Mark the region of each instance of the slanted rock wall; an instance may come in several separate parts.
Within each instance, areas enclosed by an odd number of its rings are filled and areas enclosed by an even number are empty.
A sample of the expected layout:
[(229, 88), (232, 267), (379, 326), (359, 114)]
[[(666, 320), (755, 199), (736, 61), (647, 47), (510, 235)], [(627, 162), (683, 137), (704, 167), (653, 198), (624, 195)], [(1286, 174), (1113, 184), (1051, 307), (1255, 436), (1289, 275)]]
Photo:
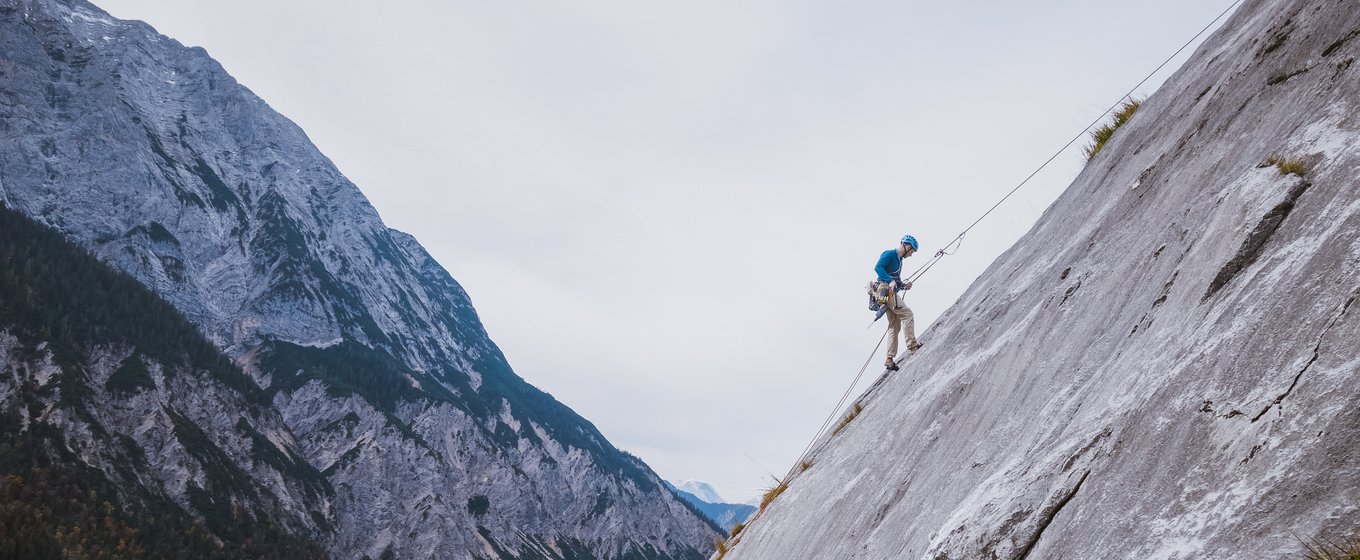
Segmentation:
[[(1300, 539), (1353, 537), (1360, 528), (1360, 311), (1360, 72), (1360, 9), (1350, 0), (1249, 0), (1127, 123), (1024, 238), (995, 262), (923, 337), (926, 347), (862, 396), (860, 417), (816, 446), (809, 470), (794, 475), (787, 490), (746, 529), (725, 560), (828, 558), (1006, 558), (1276, 558), (1301, 554)], [(1287, 174), (1266, 162), (1273, 155), (1307, 162), (1305, 174)]]

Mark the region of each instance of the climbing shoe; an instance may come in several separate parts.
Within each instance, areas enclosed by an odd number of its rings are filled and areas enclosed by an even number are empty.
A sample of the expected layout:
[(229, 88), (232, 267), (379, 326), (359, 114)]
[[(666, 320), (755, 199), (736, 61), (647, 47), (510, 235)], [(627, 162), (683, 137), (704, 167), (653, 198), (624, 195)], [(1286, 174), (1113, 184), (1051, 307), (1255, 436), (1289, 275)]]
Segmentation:
[(923, 345), (918, 341), (914, 341), (906, 346), (906, 349), (910, 352), (915, 352), (920, 349)]
[(889, 371), (897, 371), (900, 369), (896, 362), (888, 362), (883, 366)]

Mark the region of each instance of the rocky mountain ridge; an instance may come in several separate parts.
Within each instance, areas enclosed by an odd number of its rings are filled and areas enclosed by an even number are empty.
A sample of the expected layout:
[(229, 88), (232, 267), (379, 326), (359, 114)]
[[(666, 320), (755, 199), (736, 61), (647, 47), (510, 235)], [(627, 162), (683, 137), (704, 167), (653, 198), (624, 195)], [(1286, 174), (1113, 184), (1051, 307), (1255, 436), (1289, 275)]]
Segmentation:
[[(315, 533), (336, 557), (631, 558), (696, 558), (708, 549), (717, 532), (670, 492), (643, 462), (613, 447), (588, 421), (517, 376), (482, 327), (466, 293), (412, 237), (386, 227), (368, 201), (299, 130), (225, 72), (203, 49), (186, 48), (140, 22), (119, 21), (83, 0), (0, 0), (0, 139), (13, 148), (0, 153), (0, 202), (59, 230), (64, 236), (143, 283), (189, 319), (260, 386), (282, 423), (280, 439), (335, 490), (322, 507), (297, 501), (278, 508), (282, 524)], [(197, 423), (210, 438), (223, 438), (241, 411), (205, 402)], [(168, 498), (186, 504), (183, 488), (168, 488)], [(172, 398), (192, 400), (192, 386)], [(131, 405), (150, 415), (152, 402)]]
[(1303, 541), (1355, 538), (1360, 504), (1360, 370), (1357, 301), (1360, 297), (1360, 72), (1360, 8), (1345, 0), (1249, 0), (1125, 123), (1027, 235), (997, 260), (924, 335), (925, 347), (875, 383), (856, 403), (863, 412), (823, 440), (725, 554), (724, 560), (827, 558), (1017, 559), (1032, 558), (1303, 558)]

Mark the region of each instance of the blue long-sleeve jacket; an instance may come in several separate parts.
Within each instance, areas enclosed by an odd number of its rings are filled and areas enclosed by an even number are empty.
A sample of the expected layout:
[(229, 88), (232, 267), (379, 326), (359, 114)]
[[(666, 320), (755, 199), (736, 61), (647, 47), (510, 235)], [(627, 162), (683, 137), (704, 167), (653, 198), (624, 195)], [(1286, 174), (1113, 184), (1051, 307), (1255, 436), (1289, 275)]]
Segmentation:
[(901, 267), (901, 258), (898, 254), (896, 249), (891, 249), (882, 253), (875, 267), (877, 278), (880, 282), (889, 282), (893, 280), (900, 280)]

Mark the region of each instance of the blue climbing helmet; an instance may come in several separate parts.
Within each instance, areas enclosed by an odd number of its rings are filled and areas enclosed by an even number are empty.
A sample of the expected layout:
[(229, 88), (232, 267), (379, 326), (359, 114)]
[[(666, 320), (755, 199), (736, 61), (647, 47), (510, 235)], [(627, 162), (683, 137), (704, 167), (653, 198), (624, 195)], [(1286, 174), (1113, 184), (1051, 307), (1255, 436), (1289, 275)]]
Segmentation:
[(917, 240), (911, 235), (905, 235), (900, 242), (911, 246), (913, 250), (919, 251), (919, 246)]

